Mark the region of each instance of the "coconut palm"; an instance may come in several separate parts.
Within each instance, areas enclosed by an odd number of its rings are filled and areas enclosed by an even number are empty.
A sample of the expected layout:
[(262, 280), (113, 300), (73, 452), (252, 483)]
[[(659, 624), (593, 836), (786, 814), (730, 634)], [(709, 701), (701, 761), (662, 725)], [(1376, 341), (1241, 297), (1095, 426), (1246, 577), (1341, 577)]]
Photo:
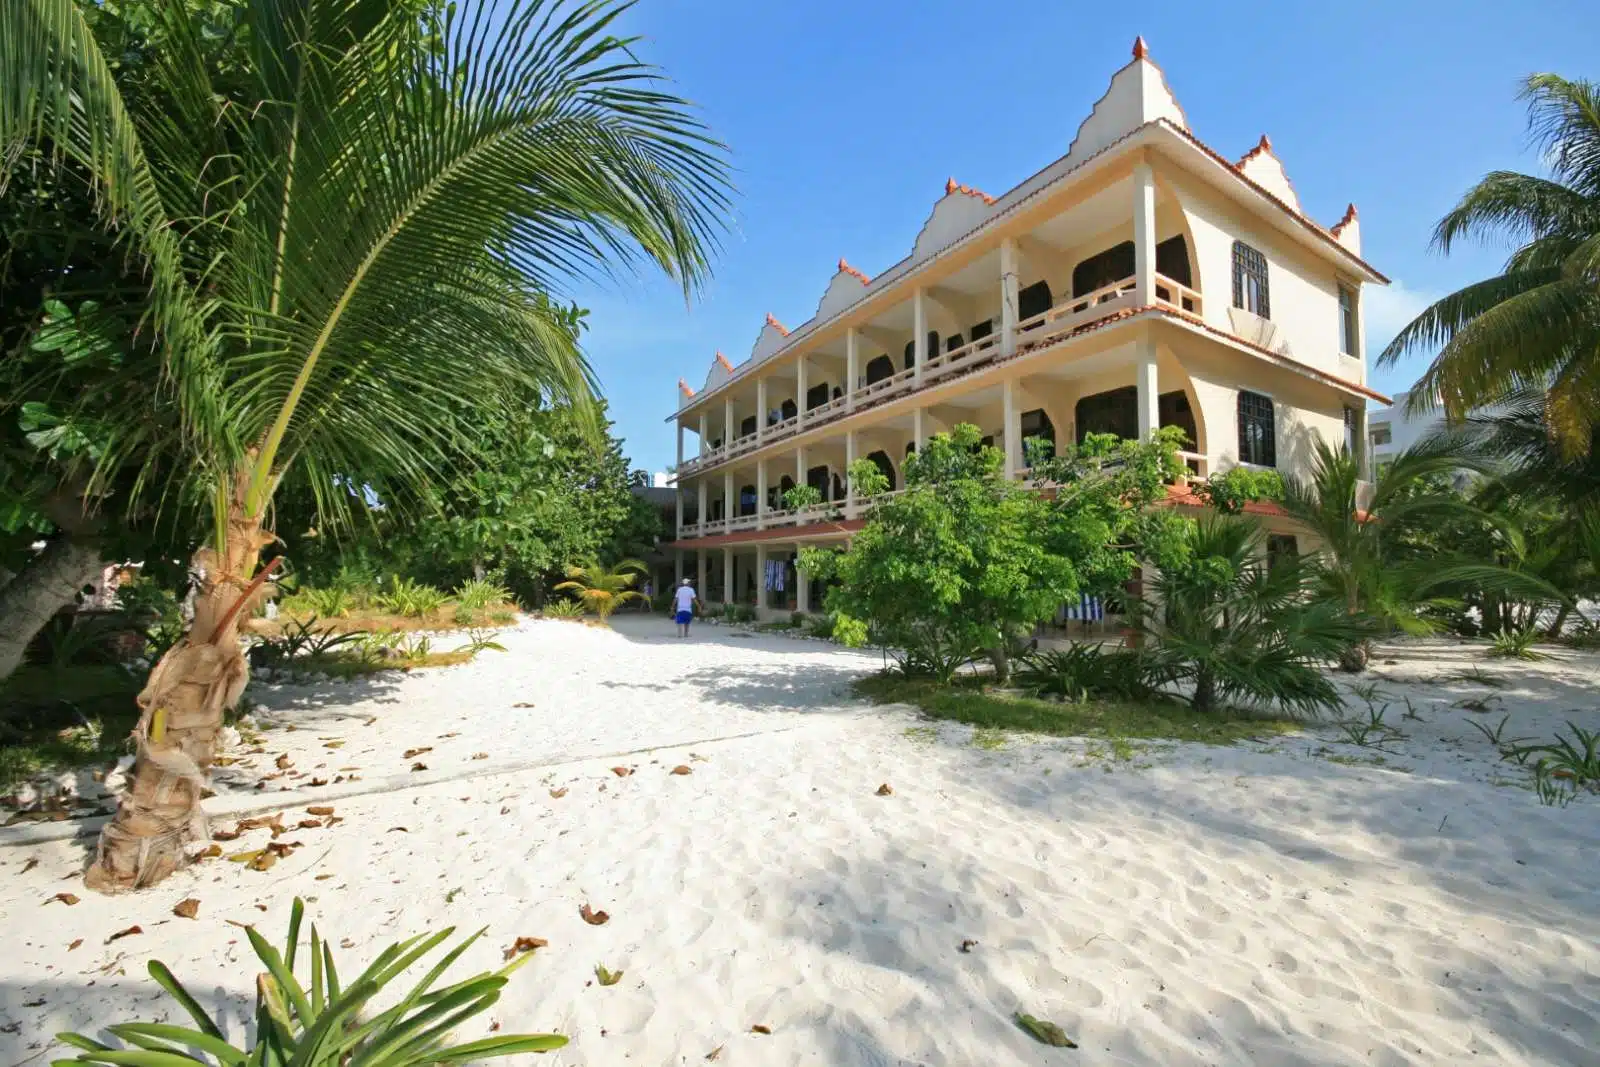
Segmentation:
[[(1430, 436), (1398, 454), (1377, 471), (1364, 509), (1358, 506), (1358, 492), (1362, 489), (1357, 458), (1347, 450), (1316, 441), (1310, 475), (1285, 479), (1281, 505), (1314, 539), (1318, 546), (1307, 562), (1318, 585), (1320, 597), (1339, 606), (1347, 615), (1368, 621), (1377, 629), (1426, 634), (1437, 628), (1429, 610), (1444, 606), (1447, 596), (1465, 587), (1538, 589), (1541, 596), (1554, 592), (1542, 583), (1492, 564), (1440, 554), (1420, 554), (1410, 549), (1416, 535), (1454, 522), (1494, 527), (1498, 520), (1448, 488), (1453, 478), (1494, 469), (1494, 460), (1472, 446), (1466, 433), (1451, 431)], [(1371, 650), (1364, 635), (1341, 653), (1340, 665), (1350, 671), (1364, 670)]]
[[(0, 144), (38, 142), (93, 177), (106, 215), (142, 257), (151, 285), (145, 326), (162, 337), (163, 380), (180, 413), (183, 486), (209, 502), (213, 528), (193, 564), (201, 579), (190, 633), (156, 665), (142, 694), (133, 785), (103, 836), (88, 884), (109, 890), (146, 885), (172, 872), (206, 831), (199, 804), (222, 718), (247, 681), (237, 637), (241, 617), (264, 583), (273, 494), (289, 473), (314, 487), (325, 513), (351, 506), (350, 481), (381, 486), (387, 499), (426, 499), (429, 482), (447, 463), (459, 462), (457, 398), (512, 405), (535, 396), (585, 404), (592, 377), (549, 292), (574, 275), (602, 275), (651, 261), (691, 291), (702, 280), (727, 198), (722, 151), (611, 28), (626, 3), (509, 0), (466, 8), (411, 0), (287, 0), (228, 6), (251, 45), (249, 67), (223, 77), (201, 59), (188, 0), (152, 0), (173, 41), (152, 67), (153, 91), (133, 103), (123, 98), (75, 0), (12, 0), (0, 5)], [(108, 445), (101, 468), (153, 462), (129, 441)]]
[(621, 606), (630, 602), (650, 602), (646, 593), (631, 588), (641, 576), (648, 573), (648, 566), (638, 559), (625, 559), (610, 567), (599, 564), (584, 566), (569, 566), (566, 572), (569, 580), (555, 586), (554, 591), (571, 591), (592, 614), (605, 621)]
[(1569, 452), (1589, 450), (1600, 414), (1600, 84), (1539, 73), (1526, 79), (1521, 95), (1529, 102), (1529, 131), (1549, 170), (1549, 178), (1508, 171), (1491, 172), (1472, 188), (1435, 228), (1434, 245), (1447, 254), (1461, 238), (1506, 237), (1518, 244), (1500, 274), (1468, 286), (1434, 303), (1398, 334), (1379, 359), (1386, 365), (1413, 351), (1441, 348), (1411, 394), (1411, 407), (1419, 413), (1441, 405), (1452, 421), (1528, 387), (1549, 391), (1550, 423)]

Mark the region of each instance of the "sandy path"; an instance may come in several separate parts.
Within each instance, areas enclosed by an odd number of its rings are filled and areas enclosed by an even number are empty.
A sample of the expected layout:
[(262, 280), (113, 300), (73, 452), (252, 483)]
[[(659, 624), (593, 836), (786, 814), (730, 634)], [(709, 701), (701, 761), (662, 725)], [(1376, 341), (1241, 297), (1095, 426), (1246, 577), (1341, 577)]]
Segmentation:
[[(249, 1011), (253, 967), (235, 918), (281, 936), (290, 896), (306, 895), (322, 928), (351, 941), (346, 970), (394, 938), (445, 923), (490, 929), (466, 965), (492, 966), (517, 935), (549, 939), (495, 1011), (504, 1029), (560, 1029), (574, 1044), (540, 1064), (699, 1063), (718, 1045), (727, 1064), (986, 1064), (1082, 1062), (1141, 1064), (1586, 1064), (1600, 1023), (1600, 803), (1541, 809), (1527, 791), (1490, 785), (1499, 770), (1450, 687), (1419, 680), (1453, 669), (1441, 647), (1410, 651), (1382, 669), (1419, 712), (1381, 766), (1333, 764), (1326, 753), (1370, 752), (1310, 735), (1242, 749), (1153, 746), (1120, 763), (1072, 740), (1014, 741), (995, 751), (974, 745), (967, 728), (929, 729), (907, 713), (846, 704), (847, 680), (878, 661), (820, 644), (708, 632), (682, 645), (653, 623), (626, 621), (616, 635), (556, 622), (529, 624), (506, 638), (510, 651), (462, 669), (404, 679), (344, 704), (284, 689), (269, 700), (283, 728), (266, 731), (262, 774), (279, 752), (308, 777), (360, 765), (364, 786), (385, 775), (411, 788), (339, 800), (340, 825), (293, 833), (305, 846), (266, 874), (211, 862), (140, 896), (44, 904), (82, 860), (72, 841), (0, 850), (0, 1063), (42, 1059), (51, 1032), (127, 1014), (168, 1011), (142, 968), (155, 955), (240, 1024)], [(1580, 695), (1588, 661), (1543, 665), (1501, 693), (1519, 728), (1557, 723)], [(1007, 1021), (1017, 1007), (1059, 1022), (1084, 1048), (1074, 1054), (1037, 1046)], [(190, 895), (203, 901), (197, 921), (171, 917), (171, 905)], [(615, 988), (590, 983), (597, 962), (626, 973)], [(261, 804), (261, 795), (241, 773), (241, 791), (217, 801)], [(613, 916), (592, 928), (576, 913), (585, 901)], [(135, 922), (145, 933), (105, 945), (109, 935)], [(554, 766), (459, 777), (533, 761)]]

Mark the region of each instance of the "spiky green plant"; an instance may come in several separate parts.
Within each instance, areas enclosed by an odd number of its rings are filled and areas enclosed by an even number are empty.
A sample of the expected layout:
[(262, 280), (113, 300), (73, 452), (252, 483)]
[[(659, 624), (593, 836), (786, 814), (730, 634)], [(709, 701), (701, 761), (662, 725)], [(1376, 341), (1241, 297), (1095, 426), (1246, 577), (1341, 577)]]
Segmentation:
[(601, 620), (606, 620), (625, 603), (640, 602), (648, 604), (649, 598), (644, 593), (631, 588), (641, 576), (648, 573), (648, 566), (638, 559), (625, 559), (610, 567), (599, 564), (584, 566), (569, 566), (567, 572), (568, 580), (554, 586), (554, 591), (571, 592), (587, 610)]
[(582, 618), (586, 612), (585, 605), (579, 601), (565, 598), (549, 600), (540, 610), (541, 615), (547, 618), (567, 620)]
[(389, 591), (383, 598), (384, 605), (391, 611), (399, 615), (423, 618), (432, 614), (444, 606), (448, 599), (447, 594), (433, 586), (401, 577), (394, 580)]
[(1507, 630), (1493, 635), (1488, 653), (1491, 657), (1502, 658), (1511, 658), (1527, 661), (1536, 661), (1548, 658), (1546, 654), (1538, 651), (1534, 646), (1541, 636), (1536, 628), (1529, 627), (1521, 630)]
[(457, 590), (454, 599), (462, 606), (470, 610), (480, 610), (512, 601), (512, 594), (500, 583), (484, 579), (475, 579), (464, 582)]
[(434, 983), (484, 932), (478, 931), (447, 952), (396, 1004), (367, 1018), (365, 1011), (397, 978), (452, 936), (454, 928), (410, 938), (387, 948), (348, 986), (341, 983), (330, 943), (321, 938), (314, 923), (310, 930), (306, 986), (296, 973), (304, 903), (294, 899), (287, 938), (281, 951), (251, 926), (245, 931), (265, 970), (256, 976), (257, 1004), (254, 1042), (242, 1048), (227, 1041), (220, 1026), (161, 961), (151, 960), (149, 974), (194, 1019), (195, 1027), (139, 1022), (112, 1024), (105, 1030), (125, 1044), (120, 1049), (79, 1033), (59, 1033), (58, 1040), (82, 1051), (73, 1059), (55, 1060), (55, 1064), (102, 1063), (111, 1067), (209, 1067), (214, 1062), (225, 1067), (419, 1067), (549, 1051), (567, 1045), (566, 1037), (554, 1034), (498, 1035), (458, 1045), (448, 1044), (453, 1030), (496, 1004), (511, 974), (533, 956), (525, 953), (504, 967), (435, 990)]

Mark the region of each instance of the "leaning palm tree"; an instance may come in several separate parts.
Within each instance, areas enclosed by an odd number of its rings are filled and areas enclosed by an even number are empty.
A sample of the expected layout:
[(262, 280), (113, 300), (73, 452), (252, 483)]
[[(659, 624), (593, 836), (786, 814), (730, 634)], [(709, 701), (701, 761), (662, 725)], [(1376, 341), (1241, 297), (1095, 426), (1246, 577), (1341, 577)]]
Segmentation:
[(1600, 84), (1539, 73), (1527, 78), (1521, 95), (1529, 102), (1529, 134), (1551, 172), (1548, 178), (1507, 171), (1490, 172), (1436, 225), (1433, 245), (1447, 254), (1461, 238), (1508, 237), (1518, 245), (1500, 274), (1468, 286), (1434, 303), (1399, 333), (1379, 358), (1387, 365), (1414, 351), (1439, 351), (1411, 394), (1410, 408), (1419, 413), (1441, 406), (1452, 421), (1530, 387), (1549, 392), (1549, 422), (1569, 452), (1587, 451), (1600, 421)]
[[(1309, 475), (1286, 479), (1281, 501), (1286, 512), (1315, 539), (1317, 549), (1308, 562), (1317, 580), (1321, 598), (1378, 629), (1425, 635), (1436, 629), (1428, 610), (1445, 606), (1446, 595), (1468, 584), (1493, 588), (1532, 588), (1537, 585), (1541, 595), (1551, 592), (1544, 584), (1488, 563), (1408, 550), (1417, 535), (1453, 522), (1495, 526), (1498, 518), (1473, 506), (1464, 495), (1451, 491), (1450, 482), (1460, 475), (1492, 471), (1494, 460), (1471, 446), (1471, 438), (1461, 431), (1445, 431), (1426, 438), (1396, 456), (1377, 471), (1364, 509), (1357, 504), (1362, 485), (1357, 458), (1347, 450), (1317, 441)], [(1363, 671), (1371, 654), (1365, 634), (1342, 651), (1339, 664), (1348, 671)]]
[[(424, 0), (264, 0), (235, 8), (250, 46), (248, 69), (220, 74), (201, 58), (187, 0), (151, 0), (173, 43), (151, 65), (156, 89), (134, 107), (122, 98), (75, 0), (9, 0), (0, 6), (0, 145), (36, 141), (94, 178), (105, 213), (143, 257), (151, 285), (146, 325), (162, 338), (163, 383), (180, 410), (183, 490), (208, 501), (213, 526), (193, 565), (200, 580), (191, 630), (155, 667), (142, 694), (133, 784), (101, 838), (88, 884), (107, 891), (150, 884), (178, 868), (207, 833), (200, 803), (223, 715), (247, 682), (237, 635), (241, 618), (262, 591), (274, 493), (289, 474), (314, 487), (324, 513), (351, 507), (350, 484), (381, 485), (386, 494), (422, 500), (438, 471), (461, 459), (458, 397), (512, 405), (537, 396), (587, 404), (592, 377), (548, 293), (574, 275), (600, 275), (650, 260), (691, 290), (704, 278), (728, 188), (721, 150), (611, 28), (626, 3), (511, 0), (464, 9)], [(107, 470), (150, 458), (111, 446), (102, 465)]]
[(648, 573), (648, 566), (638, 559), (625, 559), (610, 567), (599, 564), (584, 566), (569, 566), (566, 572), (569, 580), (555, 586), (554, 591), (570, 591), (593, 614), (604, 622), (621, 606), (630, 602), (649, 603), (649, 596), (632, 588), (641, 576)]

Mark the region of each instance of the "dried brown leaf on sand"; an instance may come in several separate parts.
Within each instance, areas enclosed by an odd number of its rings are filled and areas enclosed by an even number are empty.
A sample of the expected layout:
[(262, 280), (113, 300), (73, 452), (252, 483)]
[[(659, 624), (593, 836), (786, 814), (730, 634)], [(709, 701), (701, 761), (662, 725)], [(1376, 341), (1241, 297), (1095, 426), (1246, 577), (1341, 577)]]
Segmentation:
[(195, 919), (198, 913), (200, 902), (197, 898), (187, 898), (174, 905), (173, 912), (176, 916), (188, 919)]
[(473, 754), (471, 757), (472, 760), (484, 760), (489, 758), (489, 753), (485, 752), (479, 752)]
[(413, 772), (425, 771), (428, 770), (427, 765), (419, 761), (412, 763), (410, 770)]
[(410, 759), (427, 752), (432, 751), (432, 746), (423, 746), (408, 749), (404, 752), (402, 758), (406, 759)]
[(703, 1058), (708, 1061), (715, 1061), (719, 1059), (723, 1050), (726, 1045), (719, 1045)]
[(565, 787), (549, 790), (549, 795), (553, 798), (558, 799), (565, 796), (569, 790)]
[(876, 791), (875, 795), (882, 797), (893, 795), (893, 790), (888, 783), (883, 783)]
[(123, 938), (144, 933), (140, 925), (134, 925), (112, 934), (104, 943), (109, 944)]
[(334, 808), (330, 806), (310, 806), (305, 809), (308, 814), (315, 816), (326, 816), (334, 814)]
[(504, 959), (509, 960), (520, 954), (531, 952), (541, 948), (547, 947), (548, 943), (546, 939), (534, 937), (518, 937), (512, 946), (504, 950)]
[(83, 938), (76, 938), (67, 947), (68, 951), (72, 951), (81, 946), (83, 942)]
[(39, 865), (39, 860), (36, 858), (31, 857), (24, 862), (21, 873), (27, 873)]
[(57, 901), (69, 906), (75, 905), (79, 902), (79, 898), (74, 894), (66, 892), (59, 892), (43, 902), (47, 905)]
[(766, 1035), (771, 1035), (772, 1031), (770, 1027), (763, 1024), (756, 1024), (751, 1027), (751, 1033)]
[(587, 902), (580, 907), (580, 915), (587, 924), (594, 925), (602, 925), (609, 921), (610, 916), (606, 911), (594, 911)]
[(534, 703), (530, 702), (517, 702), (512, 705), (513, 708), (531, 708), (535, 707)]
[(673, 775), (689, 775), (693, 773), (692, 768), (686, 765), (677, 765), (671, 769), (669, 773)]
[(343, 747), (346, 742), (342, 740), (338, 740), (334, 741), (326, 742), (323, 747), (330, 749), (338, 749)]
[(279, 755), (275, 760), (275, 766), (280, 770), (287, 770), (292, 766), (292, 762), (287, 753)]
[(630, 767), (625, 767), (619, 766), (611, 768), (613, 774), (619, 777), (625, 777), (634, 774), (634, 769)]

